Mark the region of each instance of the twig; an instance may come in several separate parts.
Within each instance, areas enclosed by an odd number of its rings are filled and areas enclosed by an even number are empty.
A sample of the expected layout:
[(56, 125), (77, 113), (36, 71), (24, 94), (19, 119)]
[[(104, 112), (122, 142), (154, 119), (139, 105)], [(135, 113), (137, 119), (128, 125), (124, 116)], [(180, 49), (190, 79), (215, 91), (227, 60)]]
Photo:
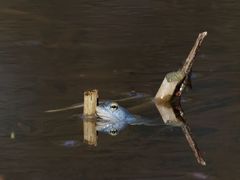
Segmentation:
[(199, 49), (204, 39), (207, 35), (206, 31), (199, 34), (197, 39), (187, 58), (181, 70), (185, 75), (185, 78), (181, 85), (180, 90), (179, 88), (178, 96), (180, 96), (185, 88), (187, 83), (189, 80), (189, 75), (191, 71), (192, 67), (193, 64), (196, 56), (199, 51)]
[(182, 68), (182, 69), (176, 72), (171, 72), (166, 75), (155, 97), (157, 99), (164, 102), (169, 101), (170, 101), (175, 94), (177, 89), (177, 95), (180, 96), (185, 88), (186, 84), (188, 80), (188, 76), (190, 72), (196, 55), (199, 50), (200, 47), (204, 38), (206, 37), (207, 33), (208, 32), (203, 32), (199, 34), (197, 39), (185, 62), (185, 63)]
[(199, 34), (197, 39), (187, 58), (182, 68), (182, 70), (186, 75), (189, 74), (190, 71), (192, 67), (195, 57), (197, 54), (202, 43), (204, 38), (207, 36), (207, 32), (205, 32), (207, 31), (203, 32)]
[(96, 146), (97, 145), (97, 141), (96, 122), (96, 118), (95, 113), (96, 115), (96, 110), (98, 95), (98, 91), (96, 90), (91, 90), (93, 91), (88, 91), (84, 92), (84, 106), (83, 110), (84, 118), (83, 122), (84, 142), (88, 144), (88, 145), (92, 145)]

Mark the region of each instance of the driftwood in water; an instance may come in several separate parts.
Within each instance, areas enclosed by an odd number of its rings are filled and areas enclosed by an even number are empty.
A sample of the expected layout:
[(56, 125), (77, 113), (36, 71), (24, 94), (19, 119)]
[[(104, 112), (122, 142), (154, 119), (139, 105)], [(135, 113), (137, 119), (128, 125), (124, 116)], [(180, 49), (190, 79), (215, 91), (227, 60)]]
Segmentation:
[(84, 117), (83, 124), (84, 142), (87, 144), (96, 146), (97, 145), (97, 141), (96, 122), (96, 110), (98, 95), (98, 91), (96, 90), (91, 90), (93, 91), (88, 91), (84, 92), (84, 106), (83, 111)]
[(164, 102), (169, 102), (172, 98), (174, 94), (175, 90), (176, 92), (176, 87), (182, 82), (185, 76), (185, 75), (182, 71), (178, 71), (176, 72), (171, 72), (166, 75), (155, 97), (155, 98), (160, 100)]
[(155, 98), (160, 100), (164, 102), (166, 102), (170, 101), (177, 91), (177, 95), (180, 96), (182, 93), (187, 83), (189, 74), (192, 68), (193, 63), (196, 55), (201, 45), (204, 38), (206, 37), (207, 33), (208, 32), (203, 32), (199, 34), (197, 39), (184, 64), (181, 70), (175, 72), (171, 72), (166, 75), (155, 97)]
[(201, 154), (197, 144), (195, 140), (193, 138), (190, 128), (183, 117), (183, 112), (179, 103), (174, 106), (171, 104), (167, 102), (166, 103), (162, 103), (162, 101), (158, 102), (159, 101), (155, 101), (155, 104), (159, 112), (160, 113), (165, 124), (168, 125), (177, 127), (181, 127), (182, 130), (184, 135), (185, 135), (186, 139), (196, 158), (197, 162), (203, 166), (207, 165)]

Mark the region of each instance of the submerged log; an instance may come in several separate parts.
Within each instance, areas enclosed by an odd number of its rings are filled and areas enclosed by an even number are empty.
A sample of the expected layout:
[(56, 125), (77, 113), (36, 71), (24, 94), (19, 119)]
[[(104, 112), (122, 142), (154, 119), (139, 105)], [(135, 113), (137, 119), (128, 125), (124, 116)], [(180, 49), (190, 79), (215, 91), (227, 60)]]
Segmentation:
[(175, 95), (180, 96), (185, 88), (186, 85), (188, 80), (188, 76), (192, 68), (193, 63), (195, 58), (204, 38), (206, 37), (207, 33), (208, 32), (203, 32), (199, 34), (197, 39), (185, 62), (181, 70), (175, 72), (171, 72), (166, 75), (155, 97), (157, 99), (164, 102), (170, 101)]
[(96, 146), (97, 144), (97, 140), (96, 121), (96, 109), (98, 96), (98, 92), (97, 90), (93, 90), (91, 91), (85, 91), (84, 94), (84, 106), (83, 111), (84, 117), (83, 124), (84, 142), (85, 143), (89, 145), (93, 145)]

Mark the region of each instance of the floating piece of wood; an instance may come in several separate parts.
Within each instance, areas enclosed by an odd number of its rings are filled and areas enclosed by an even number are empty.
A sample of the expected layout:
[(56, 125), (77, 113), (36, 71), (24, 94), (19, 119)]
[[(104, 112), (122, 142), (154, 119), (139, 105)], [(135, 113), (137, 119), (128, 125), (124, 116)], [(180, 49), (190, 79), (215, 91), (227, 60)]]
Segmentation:
[(188, 81), (189, 81), (189, 76), (190, 78), (189, 73), (191, 72), (192, 66), (194, 62), (196, 56), (199, 51), (199, 49), (204, 39), (207, 35), (207, 32), (203, 32), (199, 34), (197, 39), (195, 43), (186, 60), (181, 70), (185, 74), (185, 78), (181, 85), (180, 89), (179, 90), (178, 96), (180, 96), (185, 88)]
[(186, 74), (188, 74), (191, 70), (192, 66), (194, 62), (195, 57), (199, 51), (199, 49), (202, 43), (204, 38), (207, 36), (207, 32), (203, 32), (199, 34), (197, 39), (187, 58), (184, 65), (183, 64), (182, 71)]
[(84, 104), (83, 113), (84, 117), (83, 122), (84, 143), (91, 145), (97, 146), (97, 140), (96, 121), (96, 109), (98, 97), (98, 91), (96, 90), (93, 90), (89, 91), (85, 91), (84, 94)]
[(185, 88), (186, 85), (188, 80), (188, 76), (191, 71), (194, 60), (197, 53), (198, 52), (204, 38), (206, 37), (207, 33), (208, 32), (203, 32), (199, 34), (197, 39), (185, 62), (181, 70), (175, 72), (171, 72), (166, 75), (155, 97), (157, 99), (164, 102), (170, 101), (175, 95), (180, 96)]
[(177, 71), (175, 72), (171, 72), (166, 75), (155, 97), (158, 101), (167, 102), (171, 100), (173, 96), (177, 86), (182, 82), (185, 76), (185, 74), (181, 71)]

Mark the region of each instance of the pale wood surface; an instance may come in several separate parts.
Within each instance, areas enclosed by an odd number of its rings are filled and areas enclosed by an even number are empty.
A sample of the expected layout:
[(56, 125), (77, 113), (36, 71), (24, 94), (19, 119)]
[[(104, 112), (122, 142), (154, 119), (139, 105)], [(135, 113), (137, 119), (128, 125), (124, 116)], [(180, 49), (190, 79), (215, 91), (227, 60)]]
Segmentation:
[(173, 96), (177, 86), (178, 86), (181, 81), (182, 83), (182, 81), (184, 77), (184, 73), (180, 72), (182, 71), (177, 71), (175, 72), (171, 72), (166, 75), (155, 97), (155, 98), (160, 100), (164, 102), (167, 102), (171, 100)]
[(190, 73), (188, 72), (190, 72), (196, 56), (202, 43), (204, 39), (207, 35), (207, 32), (203, 32), (199, 34), (197, 39), (196, 40), (196, 41), (189, 54), (182, 68), (182, 70), (185, 74), (186, 75)]
[[(195, 58), (203, 41), (203, 39), (207, 36), (207, 32), (203, 32), (199, 34), (197, 39), (186, 60), (181, 70), (175, 72), (171, 72), (166, 75), (155, 97), (157, 99), (159, 99), (166, 102), (166, 101), (170, 101), (175, 95), (176, 89), (179, 88), (178, 94), (176, 95), (180, 96), (185, 88), (186, 85), (188, 80), (188, 76), (191, 71)], [(173, 77), (174, 78), (170, 78), (171, 80), (170, 79), (169, 81), (169, 77)]]
[(96, 122), (96, 118), (95, 113), (96, 115), (96, 110), (98, 95), (98, 91), (96, 90), (91, 90), (93, 91), (88, 91), (84, 92), (84, 106), (83, 111), (84, 117), (83, 124), (84, 142), (89, 145), (93, 145), (95, 146), (97, 145), (97, 141)]

